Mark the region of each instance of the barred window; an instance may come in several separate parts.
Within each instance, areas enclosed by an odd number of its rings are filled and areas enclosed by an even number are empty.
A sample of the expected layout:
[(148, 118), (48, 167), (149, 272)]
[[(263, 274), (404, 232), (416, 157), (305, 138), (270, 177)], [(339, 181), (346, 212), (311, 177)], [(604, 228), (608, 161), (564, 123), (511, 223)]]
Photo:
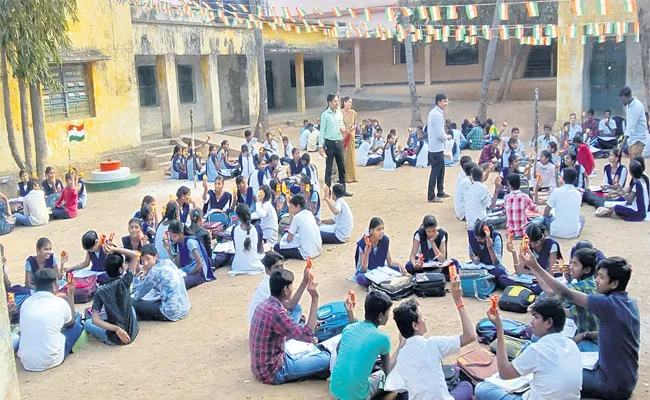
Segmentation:
[(54, 121), (68, 119), (74, 119), (92, 116), (92, 108), (89, 83), (87, 67), (87, 64), (66, 64), (51, 68), (53, 78), (59, 82), (58, 87), (43, 87), (43, 105), (45, 117), (47, 121)]
[(138, 83), (140, 106), (143, 107), (158, 106), (158, 97), (156, 73), (156, 66), (137, 66)]
[(179, 91), (179, 97), (180, 103), (192, 103), (195, 101), (194, 94), (193, 69), (191, 65), (177, 65), (177, 76)]

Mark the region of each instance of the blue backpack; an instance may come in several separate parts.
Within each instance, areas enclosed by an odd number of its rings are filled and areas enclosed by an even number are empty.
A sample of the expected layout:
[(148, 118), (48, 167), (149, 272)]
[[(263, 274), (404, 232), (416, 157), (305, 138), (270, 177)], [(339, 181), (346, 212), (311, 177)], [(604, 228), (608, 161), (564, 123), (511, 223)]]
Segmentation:
[(493, 275), (491, 275), (486, 269), (470, 270), (466, 270), (460, 269), (458, 272), (460, 278), (462, 293), (464, 297), (469, 297), (484, 300), (495, 290), (496, 286)]
[[(502, 321), (504, 332), (507, 336), (524, 339), (530, 339), (530, 333), (527, 324), (511, 319), (503, 318)], [(489, 344), (496, 338), (497, 335), (495, 326), (489, 319), (485, 318), (479, 321), (476, 326), (476, 331), (478, 340), (480, 343)]]
[(348, 316), (344, 301), (338, 301), (336, 302), (328, 303), (318, 308), (317, 313), (317, 318), (319, 325), (315, 335), (319, 342), (322, 342), (342, 333), (343, 329), (348, 325)]

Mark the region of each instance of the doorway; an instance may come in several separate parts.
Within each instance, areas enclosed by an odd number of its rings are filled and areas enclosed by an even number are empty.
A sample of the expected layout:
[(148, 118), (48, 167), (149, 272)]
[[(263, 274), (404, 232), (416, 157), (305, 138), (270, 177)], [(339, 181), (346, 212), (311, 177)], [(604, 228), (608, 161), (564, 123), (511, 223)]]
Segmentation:
[(625, 42), (616, 43), (614, 40), (608, 40), (602, 43), (593, 43), (592, 59), (590, 66), (590, 108), (596, 110), (621, 110), (621, 106), (618, 95), (621, 88), (625, 86), (626, 82), (626, 61)]
[(272, 61), (265, 61), (266, 80), (267, 92), (267, 100), (268, 108), (270, 109), (275, 107), (275, 103), (273, 74)]

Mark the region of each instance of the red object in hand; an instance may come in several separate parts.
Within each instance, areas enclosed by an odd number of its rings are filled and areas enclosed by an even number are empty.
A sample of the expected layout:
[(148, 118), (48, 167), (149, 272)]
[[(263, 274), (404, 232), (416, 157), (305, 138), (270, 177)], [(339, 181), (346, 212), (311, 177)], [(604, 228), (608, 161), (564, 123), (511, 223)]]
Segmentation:
[(111, 244), (112, 244), (114, 239), (115, 233), (112, 232), (109, 236), (108, 242)]
[(7, 293), (7, 299), (8, 305), (13, 306), (15, 306), (15, 294), (10, 292), (11, 293)]
[(68, 284), (73, 284), (73, 279), (74, 277), (72, 272), (70, 271), (66, 273), (66, 279)]
[(491, 297), (491, 306), (490, 311), (492, 314), (496, 314), (496, 309), (497, 311), (499, 296), (497, 295), (495, 295)]
[(483, 228), (484, 233), (488, 236), (490, 236), (491, 232), (490, 234), (490, 228), (486, 225), (484, 225)]
[(418, 260), (421, 264), (423, 262), (424, 258), (423, 254), (419, 254), (418, 256)]
[(62, 250), (61, 253), (61, 258), (65, 258), (63, 257), (67, 256), (67, 252), (64, 250)]
[(306, 261), (307, 261), (307, 263), (306, 267), (308, 270), (310, 276), (310, 280), (313, 281), (314, 279), (314, 274), (312, 270), (313, 266), (312, 260), (311, 257), (308, 257)]
[(356, 303), (355, 296), (355, 292), (352, 290), (348, 290), (348, 296), (349, 302), (353, 304), (354, 306)]
[(521, 251), (524, 252), (530, 251), (529, 250), (529, 243), (530, 239), (529, 239), (528, 235), (524, 235), (521, 246)]
[(371, 244), (369, 237), (370, 236), (364, 236), (364, 239), (366, 246), (370, 246)]
[(513, 231), (509, 230), (507, 234), (508, 239), (508, 243), (512, 243), (514, 239), (514, 236)]
[(102, 246), (106, 244), (106, 235), (101, 235), (100, 240), (100, 242)]
[(455, 265), (454, 264), (450, 264), (448, 268), (449, 268), (449, 274), (450, 280), (454, 280), (457, 275), (457, 270)]

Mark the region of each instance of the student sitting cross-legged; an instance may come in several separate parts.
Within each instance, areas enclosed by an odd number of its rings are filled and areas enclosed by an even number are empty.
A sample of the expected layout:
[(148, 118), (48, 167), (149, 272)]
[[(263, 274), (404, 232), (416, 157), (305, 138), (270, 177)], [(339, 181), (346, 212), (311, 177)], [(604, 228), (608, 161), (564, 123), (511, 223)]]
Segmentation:
[(278, 216), (275, 208), (272, 202), (272, 191), (269, 185), (262, 185), (260, 188), (256, 205), (256, 213), (261, 219), (260, 224), (263, 234), (263, 238), (265, 242), (274, 245), (277, 241), (279, 225), (278, 224)]
[(262, 228), (258, 225), (253, 225), (251, 221), (251, 214), (247, 205), (242, 203), (236, 207), (236, 212), (239, 224), (234, 227), (232, 232), (233, 244), (235, 252), (231, 266), (231, 270), (227, 273), (231, 276), (235, 276), (244, 274), (253, 275), (258, 274), (263, 272), (264, 268), (261, 260), (264, 254), (263, 239), (263, 235)]
[(626, 290), (632, 271), (631, 266), (622, 257), (610, 257), (598, 263), (597, 268), (596, 283), (598, 294), (588, 294), (568, 288), (539, 266), (534, 257), (524, 255), (526, 265), (539, 280), (544, 282), (549, 288), (549, 295), (556, 294), (594, 314), (599, 320), (598, 334), (586, 333), (586, 339), (598, 339), (599, 359), (594, 370), (582, 369), (582, 397), (614, 400), (627, 399), (632, 395), (638, 379), (640, 336), (640, 316), (636, 301), (629, 296)]
[(332, 186), (331, 196), (328, 186), (324, 186), (324, 200), (333, 215), (330, 219), (320, 221), (320, 232), (323, 244), (341, 244), (346, 242), (350, 238), (353, 227), (353, 216), (350, 208), (348, 204), (344, 199), (345, 189), (343, 185), (337, 183)]
[(383, 266), (387, 266), (394, 270), (401, 272), (404, 276), (408, 274), (407, 270), (402, 264), (393, 261), (390, 252), (390, 240), (384, 233), (384, 222), (378, 217), (373, 217), (370, 221), (368, 230), (364, 236), (358, 241), (355, 256), (356, 271), (355, 278), (356, 282), (360, 285), (366, 287), (370, 286), (371, 282), (365, 275), (366, 272)]
[(139, 251), (141, 250), (142, 246), (149, 243), (149, 241), (142, 231), (141, 220), (137, 218), (130, 218), (128, 225), (128, 230), (129, 234), (127, 236), (123, 236), (121, 240), (122, 244), (122, 247), (128, 250)]
[(20, 359), (26, 371), (41, 372), (60, 365), (71, 352), (74, 345), (82, 333), (81, 316), (75, 312), (74, 299), (75, 285), (67, 285), (67, 301), (55, 295), (58, 291), (57, 272), (50, 268), (44, 268), (37, 271), (34, 276), (35, 293), (25, 300), (20, 309), (20, 341), (17, 355)]
[(532, 317), (531, 324), (535, 336), (541, 338), (536, 342), (531, 344), (510, 363), (506, 349), (505, 336), (499, 310), (492, 312), (488, 310), (487, 317), (496, 325), (497, 335), (497, 350), (496, 354), (499, 378), (506, 380), (518, 378), (529, 374), (533, 375), (530, 391), (523, 394), (510, 394), (502, 387), (486, 382), (482, 382), (477, 385), (475, 390), (476, 400), (507, 400), (532, 399), (576, 400), (580, 399), (582, 363), (580, 353), (576, 344), (562, 333), (566, 318), (564, 310), (560, 302), (556, 300), (542, 299), (534, 303), (531, 310)]
[(302, 194), (297, 194), (290, 198), (288, 208), (293, 217), (287, 233), (285, 233), (280, 242), (275, 245), (274, 249), (286, 258), (300, 259), (305, 260), (310, 257), (313, 258), (320, 256), (322, 249), (322, 241), (319, 229), (314, 216), (307, 208), (307, 204), (305, 198)]
[[(545, 225), (549, 228), (551, 236), (566, 239), (575, 238), (579, 236), (585, 224), (585, 217), (579, 214), (582, 201), (582, 193), (573, 185), (577, 182), (578, 176), (576, 170), (572, 168), (564, 168), (564, 185), (556, 189), (549, 195), (544, 212)], [(551, 217), (551, 211), (555, 213)]]
[(612, 209), (607, 209), (600, 213), (599, 216), (606, 216), (614, 213), (618, 216), (629, 222), (638, 222), (646, 220), (648, 210), (649, 202), (648, 198), (649, 192), (645, 182), (642, 178), (643, 176), (643, 169), (640, 163), (636, 160), (632, 160), (629, 167), (631, 178), (630, 185), (628, 190), (623, 197), (626, 203), (625, 205), (617, 205)]
[(40, 184), (37, 179), (32, 179), (27, 182), (27, 188), (28, 192), (23, 199), (23, 211), (14, 213), (15, 219), (15, 225), (34, 226), (38, 226), (48, 224), (49, 220), (49, 215), (46, 204), (44, 192), (41, 188)]
[(211, 265), (211, 261), (203, 244), (195, 237), (190, 229), (179, 221), (172, 221), (169, 226), (169, 240), (164, 239), (165, 248), (169, 257), (186, 275), (184, 278), (186, 288), (189, 289), (211, 280), (215, 280)]
[[(249, 304), (248, 313), (248, 322), (251, 323), (255, 310), (260, 303), (271, 297), (269, 282), (270, 282), (270, 275), (276, 271), (284, 270), (284, 257), (275, 251), (270, 251), (263, 256), (262, 263), (265, 269), (265, 273), (264, 277), (257, 287)], [(303, 274), (303, 278), (298, 288), (293, 294), (291, 298), (284, 302), (284, 306), (292, 320), (298, 324), (302, 316), (302, 309), (299, 303), (300, 299), (310, 280), (310, 271), (306, 265)]]
[(526, 194), (520, 191), (521, 177), (519, 174), (509, 174), (508, 181), (511, 192), (505, 196), (504, 203), (507, 221), (506, 226), (507, 231), (517, 237), (523, 237), (525, 228), (530, 223), (526, 211), (539, 212), (537, 205), (535, 205), (530, 197)]
[(84, 261), (74, 266), (68, 267), (64, 267), (64, 271), (72, 271), (84, 269), (90, 266), (90, 270), (98, 274), (97, 279), (98, 283), (102, 284), (108, 281), (108, 277), (104, 271), (104, 265), (106, 254), (103, 249), (102, 243), (96, 231), (92, 230), (86, 232), (82, 237), (82, 247), (86, 252), (86, 256)]
[[(105, 264), (106, 272), (109, 278), (109, 282), (99, 287), (93, 298), (92, 313), (92, 320), (87, 315), (84, 327), (86, 331), (106, 344), (113, 345), (129, 344), (135, 339), (139, 331), (135, 310), (132, 306), (131, 287), (139, 260), (135, 251), (119, 248), (112, 245), (105, 245), (104, 249), (107, 254)], [(106, 313), (106, 318), (102, 319), (99, 315), (103, 308)]]
[(364, 132), (362, 136), (362, 141), (357, 150), (357, 166), (368, 166), (377, 165), (381, 163), (383, 159), (382, 155), (375, 153), (372, 149), (372, 141), (370, 132)]
[(36, 290), (34, 279), (35, 273), (41, 269), (48, 268), (52, 269), (56, 272), (58, 277), (60, 277), (59, 272), (63, 267), (63, 264), (68, 261), (68, 257), (64, 254), (61, 261), (61, 265), (58, 264), (56, 256), (53, 252), (52, 243), (48, 238), (42, 237), (37, 240), (36, 245), (36, 254), (27, 258), (25, 266), (25, 287), (33, 291)]
[[(336, 359), (332, 371), (329, 388), (331, 393), (338, 399), (345, 400), (358, 400), (371, 399), (379, 393), (387, 376), (392, 370), (401, 349), (404, 345), (404, 340), (400, 337), (400, 344), (392, 356), (390, 354), (390, 338), (387, 333), (379, 330), (379, 326), (385, 326), (389, 318), (392, 301), (386, 294), (378, 291), (372, 291), (366, 296), (364, 305), (365, 313), (365, 320), (353, 323), (345, 327), (340, 340)], [(381, 358), (382, 369), (372, 373), (377, 357)]]
[[(507, 274), (505, 268), (502, 264), (503, 246), (503, 240), (501, 234), (494, 229), (484, 218), (477, 221), (472, 229), (468, 231), (469, 251), (470, 258), (473, 263), (480, 266), (485, 269), (498, 279), (502, 275)], [(489, 230), (489, 235), (484, 231)]]
[[(409, 259), (405, 266), (406, 270), (411, 274), (422, 271), (425, 263), (433, 261), (444, 262), (447, 258), (447, 243), (448, 235), (446, 231), (438, 227), (438, 223), (436, 217), (432, 215), (427, 215), (423, 218), (423, 222), (414, 234), (411, 252)], [(419, 255), (422, 255), (422, 261), (419, 260)]]
[(462, 221), (465, 220), (466, 214), (466, 207), (465, 194), (471, 183), (471, 179), (470, 177), (472, 169), (478, 166), (472, 162), (470, 156), (462, 156), (460, 162), (461, 170), (457, 178), (454, 194), (454, 210), (457, 218)]
[(473, 389), (471, 383), (461, 380), (454, 389), (449, 390), (445, 378), (442, 366), (443, 359), (456, 353), (463, 347), (476, 341), (476, 335), (474, 331), (474, 325), (464, 305), (460, 285), (460, 279), (456, 277), (451, 283), (451, 293), (460, 317), (462, 329), (462, 335), (423, 337), (427, 332), (427, 326), (415, 300), (411, 299), (399, 305), (393, 312), (393, 317), (402, 337), (405, 338), (405, 343), (400, 351), (393, 369), (388, 376), (385, 386), (387, 390), (396, 391), (407, 391), (410, 399), (445, 400), (470, 400), (473, 395)]
[[(177, 321), (186, 317), (190, 310), (190, 302), (183, 277), (177, 266), (170, 259), (159, 259), (155, 246), (149, 244), (144, 246), (141, 251), (142, 271), (142, 276), (134, 280), (133, 289), (133, 305), (139, 320)], [(144, 300), (144, 296), (157, 298), (155, 300)]]
[(312, 281), (308, 283), (306, 288), (311, 297), (310, 311), (305, 325), (300, 325), (289, 316), (284, 305), (292, 299), (294, 275), (290, 271), (282, 269), (274, 272), (270, 275), (269, 281), (270, 297), (259, 303), (254, 312), (250, 323), (249, 338), (250, 360), (251, 370), (257, 379), (266, 384), (281, 384), (310, 377), (323, 377), (330, 367), (330, 352), (324, 351), (294, 359), (285, 352), (285, 343), (287, 339), (293, 339), (309, 343), (313, 343), (314, 333), (316, 328), (319, 297), (317, 288), (318, 284)]

